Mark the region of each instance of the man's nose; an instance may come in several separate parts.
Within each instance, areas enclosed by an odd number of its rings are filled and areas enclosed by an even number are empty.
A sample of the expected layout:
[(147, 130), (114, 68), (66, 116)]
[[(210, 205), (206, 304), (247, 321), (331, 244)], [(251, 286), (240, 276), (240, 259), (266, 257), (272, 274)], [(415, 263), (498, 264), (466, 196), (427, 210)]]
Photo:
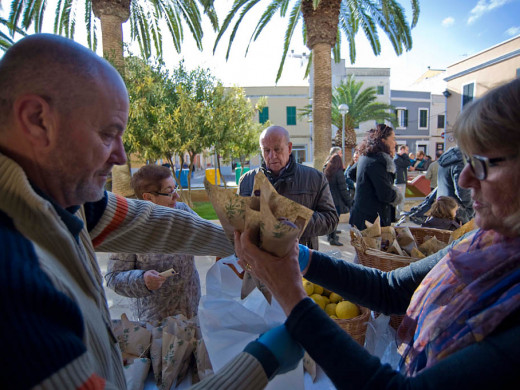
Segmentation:
[(116, 165), (123, 165), (126, 163), (127, 159), (126, 154), (124, 148), (123, 142), (121, 137), (118, 137), (118, 138), (114, 145), (110, 158), (110, 162)]

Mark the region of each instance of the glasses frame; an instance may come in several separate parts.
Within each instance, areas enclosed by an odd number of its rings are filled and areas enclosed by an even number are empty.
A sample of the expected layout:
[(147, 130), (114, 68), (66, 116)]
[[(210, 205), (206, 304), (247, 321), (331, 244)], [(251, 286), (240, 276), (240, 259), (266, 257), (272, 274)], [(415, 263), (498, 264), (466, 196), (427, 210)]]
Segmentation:
[(168, 193), (164, 193), (156, 191), (150, 191), (150, 193), (157, 195), (169, 197), (171, 199), (172, 199), (174, 195), (179, 193), (179, 189), (180, 188), (176, 187), (171, 191), (173, 192)]
[[(481, 181), (486, 180), (488, 173), (489, 168), (497, 165), (497, 163), (514, 159), (519, 155), (512, 155), (504, 157), (490, 158), (484, 156), (478, 155), (471, 155), (463, 154), (463, 160), (465, 164), (470, 166), (471, 171), (476, 178)], [(475, 167), (478, 162), (482, 168), (483, 174), (477, 175)]]

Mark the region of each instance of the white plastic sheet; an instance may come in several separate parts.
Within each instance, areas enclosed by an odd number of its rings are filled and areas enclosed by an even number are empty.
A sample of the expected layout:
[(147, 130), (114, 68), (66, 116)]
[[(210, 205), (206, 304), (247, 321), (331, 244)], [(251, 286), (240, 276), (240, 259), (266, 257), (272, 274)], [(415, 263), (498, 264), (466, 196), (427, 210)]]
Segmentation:
[[(243, 350), (248, 343), (254, 340), (262, 333), (283, 323), (286, 317), (281, 307), (274, 298), (270, 305), (260, 291), (256, 289), (243, 300), (240, 299), (241, 281), (235, 273), (226, 263), (233, 264), (237, 269), (241, 269), (233, 255), (218, 261), (208, 270), (206, 278), (206, 295), (201, 298), (198, 312), (201, 330), (203, 335), (214, 371), (216, 372)], [(304, 389), (303, 368), (302, 361), (296, 369), (288, 373), (275, 377), (266, 388), (271, 390)]]

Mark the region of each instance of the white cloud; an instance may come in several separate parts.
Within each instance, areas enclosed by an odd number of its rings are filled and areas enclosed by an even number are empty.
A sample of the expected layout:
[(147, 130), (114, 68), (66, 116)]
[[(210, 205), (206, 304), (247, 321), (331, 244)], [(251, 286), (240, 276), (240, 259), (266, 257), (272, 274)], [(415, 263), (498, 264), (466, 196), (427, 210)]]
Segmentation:
[(473, 23), (485, 14), (491, 11), (496, 8), (498, 8), (512, 1), (513, 0), (479, 0), (475, 7), (470, 11), (470, 15), (467, 21), (468, 26)]
[(510, 28), (506, 30), (505, 34), (512, 37), (520, 34), (520, 26), (516, 26), (514, 27), (510, 27)]
[(446, 17), (441, 23), (443, 27), (448, 27), (453, 25), (455, 21), (455, 19), (454, 18), (450, 16), (451, 17)]

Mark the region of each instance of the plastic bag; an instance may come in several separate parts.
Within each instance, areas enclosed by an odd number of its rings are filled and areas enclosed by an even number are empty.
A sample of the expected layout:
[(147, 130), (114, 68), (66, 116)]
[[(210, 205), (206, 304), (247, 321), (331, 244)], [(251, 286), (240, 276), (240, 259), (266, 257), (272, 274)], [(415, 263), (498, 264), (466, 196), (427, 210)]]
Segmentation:
[[(260, 291), (255, 289), (244, 300), (240, 299), (241, 286), (242, 282), (235, 273), (227, 264), (233, 264), (238, 270), (240, 267), (235, 256), (229, 256), (218, 261), (208, 270), (206, 278), (206, 295), (201, 298), (198, 311), (200, 326), (211, 363), (216, 373), (228, 362), (241, 352), (248, 343), (254, 340), (262, 333), (283, 323), (286, 317), (280, 305), (274, 300), (269, 304)], [(285, 374), (276, 376), (265, 389), (304, 389), (303, 370), (303, 365), (301, 361), (296, 369)]]
[(371, 319), (368, 323), (365, 340), (365, 349), (373, 355), (378, 357), (383, 364), (389, 364), (393, 369), (397, 369), (401, 357), (397, 351), (396, 338), (396, 332), (389, 324), (390, 317), (382, 314), (375, 317), (372, 311)]

